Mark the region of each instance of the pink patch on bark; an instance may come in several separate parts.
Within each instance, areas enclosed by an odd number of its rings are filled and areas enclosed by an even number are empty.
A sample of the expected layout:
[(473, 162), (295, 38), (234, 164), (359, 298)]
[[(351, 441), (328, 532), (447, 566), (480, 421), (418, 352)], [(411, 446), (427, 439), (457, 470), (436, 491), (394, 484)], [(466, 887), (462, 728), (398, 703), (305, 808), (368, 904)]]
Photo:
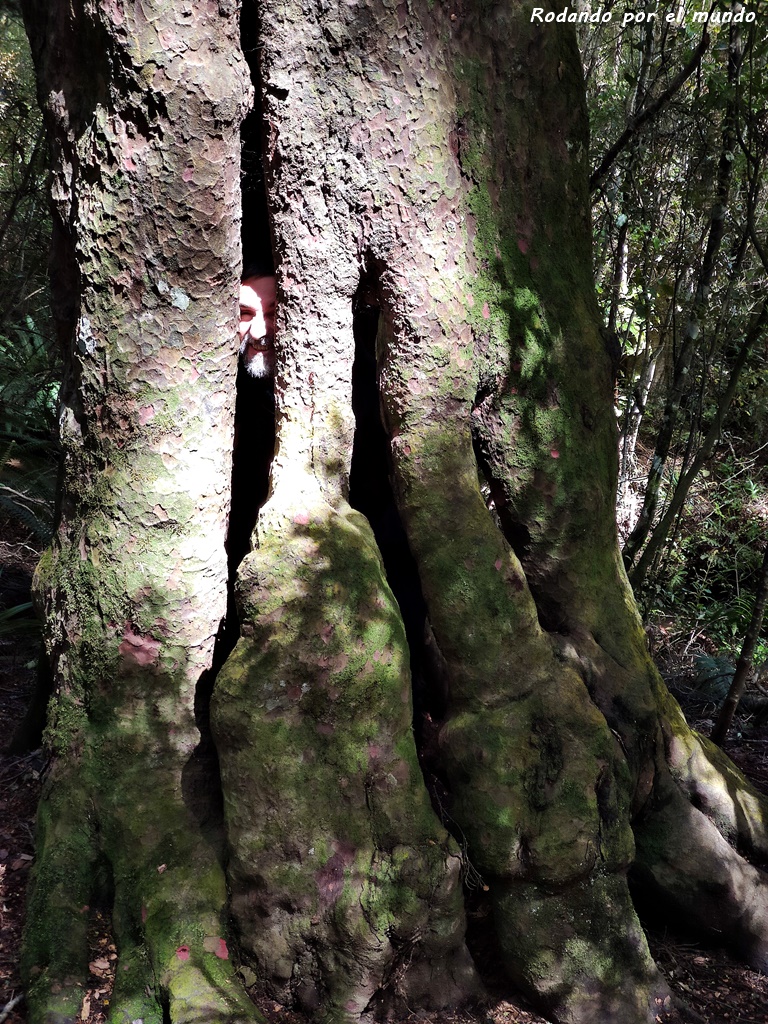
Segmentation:
[(119, 652), (124, 659), (142, 667), (148, 666), (157, 662), (161, 645), (159, 641), (152, 637), (145, 637), (134, 631), (130, 622), (124, 625), (123, 640), (119, 647)]
[(498, 558), (495, 562), (495, 567), (498, 572), (502, 567), (502, 559)]
[(182, 179), (186, 182), (191, 181), (194, 175), (194, 167), (186, 167), (182, 174)]
[(225, 960), (229, 959), (228, 948), (226, 942), (223, 938), (219, 940), (218, 948), (215, 951), (215, 955), (219, 958)]
[(482, 315), (484, 319), (490, 318), (490, 311), (488, 303), (484, 302), (482, 310)]
[(309, 524), (310, 519), (309, 514), (305, 512), (302, 512), (295, 515), (293, 520), (294, 524), (303, 526)]
[(524, 238), (518, 238), (518, 247), (522, 254), (526, 254), (528, 250), (529, 246), (528, 240)]
[(473, 294), (469, 293), (468, 293), (466, 298), (467, 300), (467, 304), (470, 308), (474, 307), (475, 301)]
[(552, 458), (557, 459), (559, 458), (559, 451), (556, 449), (552, 449), (550, 453)]
[(185, 961), (189, 959), (190, 954), (190, 950), (187, 945), (183, 945), (178, 947), (176, 951), (176, 955), (179, 960)]
[(143, 905), (141, 909), (141, 917), (142, 923), (146, 923), (147, 917), (147, 910), (146, 906)]
[(137, 165), (131, 156), (125, 156), (123, 160), (124, 168), (127, 171), (132, 171), (136, 170)]
[(155, 409), (153, 405), (148, 405), (139, 410), (139, 424), (142, 426), (151, 421), (155, 415)]

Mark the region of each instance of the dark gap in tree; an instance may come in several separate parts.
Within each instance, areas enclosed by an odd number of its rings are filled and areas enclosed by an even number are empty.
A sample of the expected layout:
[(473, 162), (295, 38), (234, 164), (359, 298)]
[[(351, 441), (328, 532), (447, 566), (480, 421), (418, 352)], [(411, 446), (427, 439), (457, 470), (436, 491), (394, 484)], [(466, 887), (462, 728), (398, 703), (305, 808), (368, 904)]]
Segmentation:
[(509, 974), (504, 965), (504, 958), (494, 920), (493, 903), (490, 892), (481, 885), (470, 886), (465, 883), (466, 944), (489, 998), (493, 1000), (508, 1000), (513, 989), (515, 1002), (523, 1009), (533, 1009), (516, 986), (511, 990)]
[(715, 936), (709, 936), (689, 922), (685, 911), (671, 900), (668, 892), (662, 891), (646, 870), (636, 863), (630, 866), (628, 873), (628, 882), (633, 904), (644, 931), (673, 935), (677, 941), (691, 944), (702, 950), (722, 948)]
[[(274, 386), (271, 378), (256, 379), (246, 372), (241, 361), (238, 367), (236, 386), (235, 433), (232, 478), (232, 494), (227, 543), (230, 583), (230, 600), (236, 570), (248, 550), (258, 511), (268, 495), (269, 475), (275, 442)], [(242, 253), (244, 270), (256, 263), (265, 270), (273, 264), (268, 206), (262, 160), (262, 108), (260, 98), (258, 51), (259, 26), (256, 4), (245, 2), (242, 7), (240, 28), (242, 50), (248, 62), (255, 91), (255, 101), (241, 128)], [(227, 623), (237, 622), (233, 604), (228, 610)]]
[(170, 1000), (169, 995), (166, 991), (162, 990), (159, 993), (158, 999), (162, 1012), (162, 1024), (173, 1024), (173, 1023), (170, 1011)]
[(697, 810), (701, 811), (702, 813), (706, 813), (706, 808), (704, 802), (699, 794), (694, 792), (690, 797), (690, 802), (693, 807)]
[[(117, 894), (115, 884), (113, 865), (105, 853), (99, 852), (93, 867), (93, 879), (88, 910), (88, 946), (90, 950), (98, 950), (100, 956), (106, 956), (110, 947), (114, 948), (117, 941), (114, 919)], [(134, 915), (123, 914), (120, 921), (123, 932), (120, 939), (138, 945), (143, 941), (144, 936)], [(114, 981), (109, 986), (105, 994), (111, 999)]]
[(101, 912), (109, 917), (115, 901), (115, 886), (112, 865), (105, 853), (99, 852), (93, 870), (93, 887), (90, 900), (90, 909), (92, 917), (96, 912)]
[(368, 302), (373, 283), (363, 280), (355, 300), (354, 323), (355, 355), (352, 378), (352, 402), (356, 423), (350, 477), (350, 505), (367, 517), (372, 529), (384, 564), (387, 580), (399, 605), (409, 647), (413, 698), (413, 726), (420, 763), (433, 804), (445, 825), (450, 828), (450, 795), (440, 767), (437, 739), (439, 727), (445, 715), (447, 693), (443, 660), (429, 622), (417, 564), (411, 552), (396, 502), (391, 481), (390, 440), (382, 421), (377, 371), (376, 342), (379, 309)]
[[(520, 561), (524, 562), (530, 551), (531, 536), (527, 527), (514, 519), (509, 509), (501, 486), (494, 478), (483, 451), (481, 442), (477, 434), (473, 431), (472, 439), (474, 452), (478, 470), (478, 478), (482, 495), (492, 517)], [(482, 400), (482, 395), (479, 391), (473, 407), (477, 408)]]
[(24, 716), (18, 725), (6, 750), (8, 754), (15, 755), (37, 750), (42, 747), (44, 730), (46, 725), (48, 704), (54, 691), (54, 681), (51, 666), (42, 641), (40, 641), (37, 662), (35, 687)]
[[(248, 552), (259, 509), (268, 496), (270, 470), (275, 446), (275, 411), (273, 378), (252, 378), (240, 360), (236, 380), (235, 429), (231, 483), (231, 501), (226, 543), (228, 566), (227, 611), (215, 643), (211, 669), (200, 677), (195, 693), (195, 716), (201, 739), (184, 772), (183, 785), (186, 804), (205, 835), (223, 858), (223, 802), (217, 754), (210, 731), (210, 700), (218, 673), (239, 639), (240, 631), (234, 594), (234, 585), (238, 566)], [(272, 265), (272, 252), (266, 191), (262, 162), (262, 112), (258, 79), (258, 23), (255, 3), (244, 3), (241, 15), (241, 46), (250, 68), (256, 99), (241, 128), (242, 251), (244, 269), (257, 264), (267, 272)]]
[[(539, 624), (544, 631), (550, 633), (563, 633), (567, 626), (567, 619), (559, 605), (541, 591), (536, 585), (536, 580), (526, 571), (531, 552), (531, 537), (530, 532), (525, 524), (515, 519), (507, 502), (502, 488), (494, 478), (484, 454), (481, 441), (473, 430), (473, 447), (477, 465), (480, 488), (491, 516), (523, 566), (536, 607)], [(480, 404), (481, 397), (479, 392), (475, 402), (475, 408)]]

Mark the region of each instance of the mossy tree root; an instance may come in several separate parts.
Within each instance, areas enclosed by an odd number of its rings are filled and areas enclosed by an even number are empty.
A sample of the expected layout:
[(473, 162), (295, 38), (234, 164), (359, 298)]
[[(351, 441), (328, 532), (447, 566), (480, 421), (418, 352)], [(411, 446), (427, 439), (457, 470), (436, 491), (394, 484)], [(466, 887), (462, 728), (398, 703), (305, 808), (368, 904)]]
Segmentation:
[(108, 742), (87, 744), (77, 757), (58, 759), (41, 805), (35, 870), (24, 945), (23, 971), (27, 985), (30, 1022), (38, 1024), (79, 1020), (88, 973), (89, 949), (87, 931), (91, 904), (108, 902), (118, 956), (109, 1020), (121, 1024), (128, 1021), (227, 1024), (261, 1019), (235, 976), (226, 937), (226, 892), (223, 871), (182, 802), (180, 771), (169, 761), (154, 764), (158, 774), (147, 773), (147, 765), (158, 758), (134, 744), (135, 759), (118, 750), (119, 738), (112, 734)]
[(758, 971), (768, 971), (768, 874), (765, 870), (768, 845), (768, 799), (752, 787), (711, 742), (687, 730), (680, 730), (678, 721), (675, 732), (668, 726), (666, 746), (669, 770), (659, 773), (652, 798), (634, 825), (637, 844), (635, 871), (638, 882), (660, 906), (664, 906), (671, 921), (681, 920), (725, 946)]
[(68, 767), (59, 761), (48, 778), (42, 795), (37, 826), (36, 860), (33, 869), (21, 970), (27, 990), (26, 998), (29, 1024), (54, 1024), (77, 1019), (81, 1009), (88, 962), (88, 921), (98, 849), (93, 827), (92, 803), (76, 763)]
[(335, 509), (320, 500), (300, 500), (290, 508), (279, 507), (280, 491), (262, 513), (258, 548), (241, 567), (239, 585), (244, 635), (220, 674), (212, 706), (212, 723), (219, 751), (231, 856), (229, 874), (240, 943), (273, 996), (331, 1022), (353, 1021), (365, 1010), (408, 1004), (429, 1007), (455, 1006), (477, 990), (476, 976), (463, 942), (464, 924), (458, 848), (439, 824), (424, 788), (411, 729), (412, 710), (407, 647), (403, 627), (367, 521), (342, 503)]

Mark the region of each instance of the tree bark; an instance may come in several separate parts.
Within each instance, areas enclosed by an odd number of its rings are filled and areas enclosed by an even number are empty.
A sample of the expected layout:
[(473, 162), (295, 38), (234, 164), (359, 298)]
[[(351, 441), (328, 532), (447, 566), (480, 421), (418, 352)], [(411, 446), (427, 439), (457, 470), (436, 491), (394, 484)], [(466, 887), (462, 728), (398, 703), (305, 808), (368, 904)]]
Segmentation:
[[(346, 507), (351, 435), (352, 299), (361, 285), (378, 293), (382, 319), (377, 368), (396, 494), (449, 689), (439, 731), (439, 771), (447, 786), (445, 824), (467, 847), (471, 864), (486, 881), (506, 969), (556, 1020), (652, 1020), (666, 996), (632, 909), (625, 875), (637, 852), (630, 825), (636, 828), (647, 881), (679, 888), (680, 822), (695, 819), (703, 852), (684, 902), (689, 912), (725, 841), (707, 816), (689, 803), (688, 761), (717, 757), (689, 731), (653, 670), (617, 551), (613, 506), (616, 457), (609, 362), (602, 345), (591, 279), (585, 126), (578, 57), (570, 35), (530, 28), (522, 11), (509, 7), (451, 17), (439, 7), (308, 9), (264, 3), (261, 45), (269, 192), (278, 261), (278, 446), (272, 488), (238, 584), (245, 633), (219, 678), (213, 709), (233, 861), (233, 908), (242, 940), (278, 996), (345, 1020), (391, 993), (392, 964), (397, 964), (401, 995), (439, 1006), (446, 975), (435, 975), (435, 947), (414, 937), (444, 930), (456, 908), (440, 858), (451, 851), (414, 798), (409, 709), (376, 703), (399, 688), (403, 640), (363, 522)], [(759, 816), (741, 819), (717, 768), (703, 800), (764, 850)], [(398, 868), (396, 853), (420, 864), (431, 844), (430, 883), (446, 894), (431, 911), (413, 878)], [(472, 986), (456, 946), (439, 950), (455, 997)], [(765, 883), (751, 874), (758, 911), (753, 956), (765, 957)], [(478, 465), (490, 485), (504, 530), (500, 532), (480, 493)], [(658, 843), (653, 823), (670, 806), (669, 837)], [(369, 892), (396, 923), (365, 910)], [(338, 955), (357, 936), (355, 964)], [(395, 889), (413, 911), (397, 915)], [(737, 888), (725, 901), (744, 908)]]
[[(768, 854), (768, 804), (711, 744), (693, 734), (653, 668), (618, 551), (614, 518), (616, 443), (610, 360), (603, 346), (592, 280), (583, 87), (575, 39), (559, 27), (533, 25), (524, 5), (362, 4), (262, 0), (259, 42), (267, 179), (277, 267), (277, 445), (270, 492), (236, 583), (242, 636), (218, 677), (211, 704), (226, 822), (231, 912), (242, 957), (275, 996), (329, 1022), (353, 1022), (377, 1010), (455, 1005), (479, 989), (465, 945), (460, 869), (483, 879), (505, 970), (556, 1022), (653, 1022), (667, 996), (632, 906), (627, 870), (705, 929), (713, 925), (755, 965), (768, 966), (768, 885), (748, 858)], [(146, 20), (144, 4), (81, 16), (65, 44), (110, 55), (89, 74), (108, 99), (59, 119), (59, 183), (81, 277), (67, 337), (74, 337), (61, 527), (41, 574), (58, 685), (49, 733), (61, 750), (41, 811), (41, 852), (25, 951), (36, 1020), (75, 1016), (70, 976), (82, 968), (82, 914), (99, 854), (112, 866), (120, 961), (113, 1019), (154, 1019), (223, 1021), (247, 1016), (218, 952), (225, 902), (221, 873), (184, 801), (196, 743), (192, 700), (223, 605), (222, 511), (233, 374), (227, 309), (237, 263), (234, 137), (243, 91), (231, 16), (221, 7), (177, 4)], [(353, 300), (364, 291), (380, 306), (377, 371), (395, 498), (428, 615), (424, 646), (428, 713), (414, 735), (406, 635), (370, 523), (348, 503), (353, 437)], [(41, 929), (46, 911), (68, 936), (66, 958)], [(190, 492), (189, 461), (206, 457), (212, 476)], [(66, 78), (51, 103), (76, 102)], [(133, 165), (152, 161), (141, 195)]]
[(248, 92), (245, 64), (238, 51), (236, 4), (208, 2), (151, 4), (114, 2), (55, 5), (30, 0), (24, 6), (53, 153), (53, 282), (59, 331), (67, 363), (60, 417), (64, 457), (55, 541), (37, 570), (36, 593), (46, 616), (46, 644), (56, 683), (46, 732), (53, 759), (39, 813), (36, 868), (23, 950), (30, 1022), (79, 1019), (88, 962), (88, 906), (112, 893), (115, 938), (120, 952), (112, 1019), (185, 1021), (251, 1019), (254, 1014), (218, 944), (226, 933), (226, 885), (220, 858), (206, 834), (211, 768), (196, 720), (195, 695), (211, 668), (215, 637), (226, 608), (225, 534), (233, 428), (234, 320), (239, 244), (239, 126)]

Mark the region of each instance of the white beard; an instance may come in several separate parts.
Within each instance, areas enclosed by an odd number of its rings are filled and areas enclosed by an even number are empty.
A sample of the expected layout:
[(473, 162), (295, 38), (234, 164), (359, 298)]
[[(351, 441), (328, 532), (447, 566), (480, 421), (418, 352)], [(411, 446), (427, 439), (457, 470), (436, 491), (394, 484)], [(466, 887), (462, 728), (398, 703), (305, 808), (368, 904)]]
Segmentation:
[(275, 370), (275, 359), (274, 348), (270, 347), (263, 350), (249, 351), (250, 340), (246, 338), (240, 346), (240, 352), (244, 368), (249, 375), (257, 379), (273, 378)]

